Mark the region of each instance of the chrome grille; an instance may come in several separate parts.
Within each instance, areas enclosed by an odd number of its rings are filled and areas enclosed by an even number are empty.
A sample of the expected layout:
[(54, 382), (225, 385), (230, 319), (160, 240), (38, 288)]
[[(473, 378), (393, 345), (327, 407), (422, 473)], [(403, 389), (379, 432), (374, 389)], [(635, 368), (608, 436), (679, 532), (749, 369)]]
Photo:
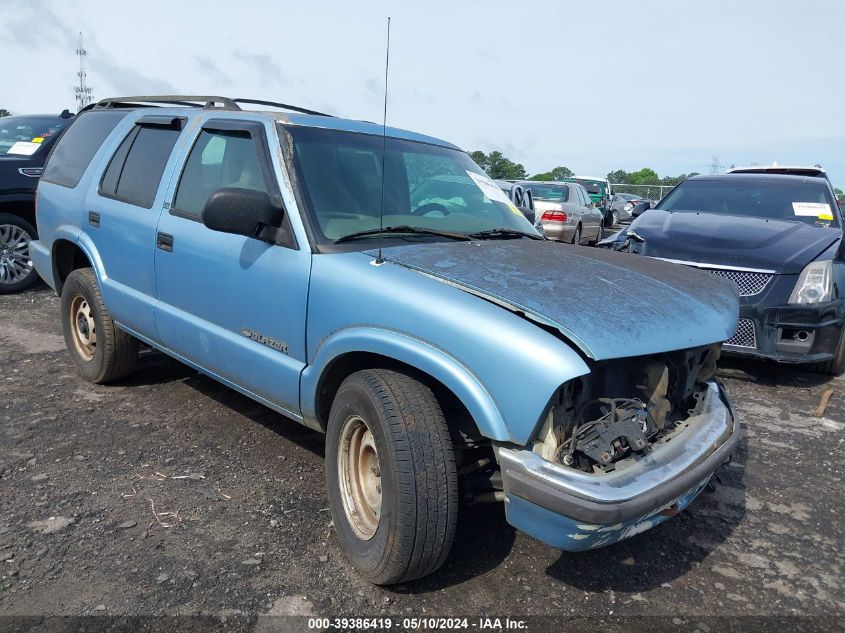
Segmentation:
[(725, 342), (724, 345), (729, 346), (748, 348), (752, 348), (756, 349), (756, 334), (753, 320), (740, 318), (736, 334)]
[(754, 296), (761, 293), (771, 280), (774, 275), (770, 273), (750, 272), (727, 269), (701, 268), (713, 275), (722, 277), (731, 280), (738, 288), (740, 297)]

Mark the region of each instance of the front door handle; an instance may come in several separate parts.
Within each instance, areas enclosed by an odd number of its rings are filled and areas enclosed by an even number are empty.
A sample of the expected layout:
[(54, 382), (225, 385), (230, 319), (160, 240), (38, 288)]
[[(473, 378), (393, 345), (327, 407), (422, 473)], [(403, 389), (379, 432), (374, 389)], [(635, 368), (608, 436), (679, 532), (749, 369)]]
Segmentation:
[(172, 252), (174, 239), (172, 235), (164, 233), (158, 232), (156, 238), (156, 247), (161, 250), (167, 252)]

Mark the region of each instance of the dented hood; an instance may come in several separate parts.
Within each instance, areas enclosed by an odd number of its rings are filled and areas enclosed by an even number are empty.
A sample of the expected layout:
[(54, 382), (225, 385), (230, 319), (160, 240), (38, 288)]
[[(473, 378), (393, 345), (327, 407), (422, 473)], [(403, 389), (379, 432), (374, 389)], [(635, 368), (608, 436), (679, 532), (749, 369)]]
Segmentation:
[(596, 360), (652, 354), (721, 342), (735, 334), (738, 315), (738, 295), (732, 283), (697, 270), (640, 256), (550, 242), (520, 239), (419, 244), (386, 248), (383, 253), (386, 260), (438, 279), (558, 330), (586, 355)]

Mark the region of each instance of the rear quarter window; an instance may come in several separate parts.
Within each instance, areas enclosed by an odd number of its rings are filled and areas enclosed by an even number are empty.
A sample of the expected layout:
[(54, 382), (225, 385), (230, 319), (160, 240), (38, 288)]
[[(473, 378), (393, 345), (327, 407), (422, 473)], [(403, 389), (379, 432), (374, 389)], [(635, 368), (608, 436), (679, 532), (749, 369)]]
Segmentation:
[(181, 131), (176, 128), (140, 125), (136, 127), (120, 145), (111, 160), (101, 183), (100, 193), (137, 206), (151, 208), (158, 190), (164, 169)]
[(47, 161), (41, 180), (72, 188), (77, 185), (100, 146), (116, 126), (126, 115), (128, 111), (90, 111), (77, 117), (54, 148)]

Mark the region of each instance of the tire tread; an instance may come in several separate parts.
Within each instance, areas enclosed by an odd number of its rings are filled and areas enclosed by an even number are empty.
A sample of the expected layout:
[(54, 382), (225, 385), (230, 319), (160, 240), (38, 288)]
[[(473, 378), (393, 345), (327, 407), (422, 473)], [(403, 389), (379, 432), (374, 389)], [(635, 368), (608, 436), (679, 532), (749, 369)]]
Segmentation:
[(391, 584), (405, 582), (428, 575), (440, 567), (448, 556), (456, 530), (458, 509), (458, 484), (453, 447), (447, 423), (437, 399), (429, 388), (411, 376), (394, 370), (372, 369), (357, 372), (346, 379), (360, 382), (371, 395), (385, 423), (385, 431), (392, 445), (392, 463), (388, 465), (382, 455), (382, 468), (389, 467), (393, 469), (399, 512), (396, 521), (395, 538), (391, 540), (392, 548), (382, 568), (365, 575), (372, 583)]
[[(133, 370), (137, 361), (139, 346), (138, 340), (116, 326), (105, 305), (96, 275), (92, 268), (80, 268), (71, 272), (66, 281), (63, 290), (63, 300), (65, 293), (74, 293), (74, 286), (81, 285), (90, 295), (90, 301), (100, 321), (97, 332), (98, 353), (102, 344), (102, 360), (94, 373), (82, 376), (96, 384), (106, 384), (123, 378)], [(69, 350), (76, 360), (72, 339), (69, 330), (72, 324), (65, 324), (65, 338)], [(63, 323), (67, 318), (65, 301), (62, 300), (62, 315)]]

